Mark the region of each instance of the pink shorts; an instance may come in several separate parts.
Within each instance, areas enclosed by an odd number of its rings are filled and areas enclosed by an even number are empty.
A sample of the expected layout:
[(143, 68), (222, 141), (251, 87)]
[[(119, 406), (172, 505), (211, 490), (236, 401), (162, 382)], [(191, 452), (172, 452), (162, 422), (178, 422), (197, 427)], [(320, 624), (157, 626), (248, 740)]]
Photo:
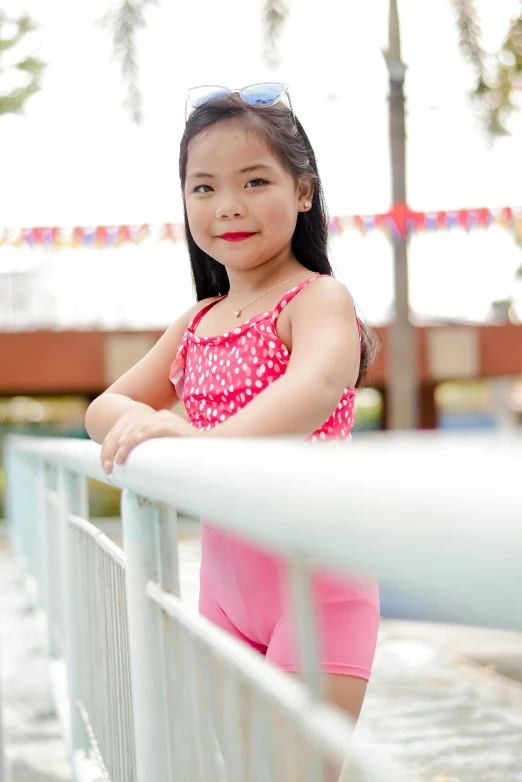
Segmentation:
[[(286, 671), (298, 671), (300, 667), (294, 620), (284, 561), (277, 557), (205, 522), (202, 531), (202, 559), (200, 581), (200, 613), (219, 627), (240, 639), (265, 656), (271, 663)], [(320, 670), (324, 672), (349, 675), (369, 680), (375, 651), (380, 618), (378, 588), (376, 582), (357, 578), (338, 579), (319, 572), (313, 576), (312, 585), (318, 633), (318, 650)]]

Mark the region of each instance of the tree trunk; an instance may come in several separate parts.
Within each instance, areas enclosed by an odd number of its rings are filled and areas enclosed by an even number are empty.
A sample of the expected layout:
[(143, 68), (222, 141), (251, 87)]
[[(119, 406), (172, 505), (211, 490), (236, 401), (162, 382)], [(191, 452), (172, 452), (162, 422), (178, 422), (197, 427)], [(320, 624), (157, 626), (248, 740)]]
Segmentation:
[[(418, 424), (418, 385), (416, 359), (415, 332), (410, 320), (408, 271), (408, 237), (404, 235), (394, 242), (394, 319), (390, 328), (390, 342), (388, 372), (388, 406), (387, 429), (415, 429)], [(393, 204), (405, 205), (407, 201), (406, 188), (406, 145), (404, 83), (405, 67), (401, 59), (400, 33), (397, 0), (390, 0), (389, 49), (385, 56), (390, 76), (390, 92), (389, 131), (392, 172), (392, 192)]]

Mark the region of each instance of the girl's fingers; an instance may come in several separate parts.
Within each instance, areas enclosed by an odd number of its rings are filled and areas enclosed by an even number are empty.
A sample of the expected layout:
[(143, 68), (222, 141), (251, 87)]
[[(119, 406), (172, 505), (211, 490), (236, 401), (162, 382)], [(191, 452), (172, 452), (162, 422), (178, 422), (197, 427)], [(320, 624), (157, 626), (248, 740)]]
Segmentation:
[(129, 435), (125, 436), (121, 436), (118, 441), (117, 448), (114, 458), (114, 463), (118, 464), (122, 464), (125, 460), (128, 454), (134, 445), (135, 444), (132, 437)]
[(103, 442), (101, 454), (101, 461), (105, 473), (109, 474), (112, 470), (115, 455), (118, 450), (119, 437), (116, 433), (115, 435), (109, 436)]
[(105, 473), (109, 474), (112, 470), (116, 455), (129, 436), (132, 436), (132, 432), (127, 428), (123, 430), (117, 430), (107, 436), (102, 446), (101, 457), (102, 465)]
[(166, 426), (164, 421), (159, 420), (154, 424), (148, 424), (145, 428), (141, 428), (134, 431), (128, 428), (122, 431), (116, 433), (105, 441), (102, 448), (102, 463), (104, 470), (107, 474), (111, 472), (114, 464), (123, 464), (131, 450), (138, 444), (152, 438), (173, 435)]
[(159, 429), (159, 427), (148, 427), (147, 430), (137, 430), (139, 431), (129, 433), (120, 437), (118, 443), (118, 447), (115, 455), (114, 462), (118, 464), (123, 464), (131, 450), (138, 444), (147, 439), (157, 436), (155, 429)]

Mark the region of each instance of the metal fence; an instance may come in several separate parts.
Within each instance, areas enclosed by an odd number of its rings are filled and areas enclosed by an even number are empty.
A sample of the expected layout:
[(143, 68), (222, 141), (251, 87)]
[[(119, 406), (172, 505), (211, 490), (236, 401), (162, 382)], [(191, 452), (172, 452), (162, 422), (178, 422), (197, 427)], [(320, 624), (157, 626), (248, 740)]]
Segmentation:
[[(373, 575), (420, 595), (431, 618), (522, 630), (522, 615), (513, 595), (522, 594), (522, 506), (519, 489), (520, 437), (470, 437), (464, 440), (434, 435), (373, 438), (348, 447), (325, 445), (312, 448), (285, 441), (154, 440), (140, 445), (110, 479), (123, 490), (122, 511), (125, 554), (89, 522), (86, 477), (108, 482), (100, 463), (100, 447), (83, 441), (10, 437), (6, 445), (8, 515), (14, 550), (48, 618), (49, 655), (65, 662), (68, 695), (62, 720), (77, 780), (97, 778), (114, 782), (249, 782), (323, 780), (328, 762), (344, 763), (343, 780), (374, 782), (410, 778), (379, 754), (365, 752), (356, 742), (350, 720), (323, 702), (319, 695), (310, 579), (313, 568), (326, 565), (338, 571)], [(257, 654), (194, 613), (180, 600), (176, 511), (209, 517), (226, 529), (283, 554), (291, 572), (302, 669), (301, 681), (273, 668)]]

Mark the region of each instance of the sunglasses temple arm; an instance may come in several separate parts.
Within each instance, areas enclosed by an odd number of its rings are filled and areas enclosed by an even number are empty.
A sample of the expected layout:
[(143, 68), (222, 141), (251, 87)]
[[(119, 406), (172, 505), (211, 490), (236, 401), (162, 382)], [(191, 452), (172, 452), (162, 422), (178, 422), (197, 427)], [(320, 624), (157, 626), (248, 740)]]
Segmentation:
[(287, 96), (290, 108), (293, 116), (294, 122), (296, 121), (295, 113), (293, 107), (290, 95), (288, 88), (285, 91)]

